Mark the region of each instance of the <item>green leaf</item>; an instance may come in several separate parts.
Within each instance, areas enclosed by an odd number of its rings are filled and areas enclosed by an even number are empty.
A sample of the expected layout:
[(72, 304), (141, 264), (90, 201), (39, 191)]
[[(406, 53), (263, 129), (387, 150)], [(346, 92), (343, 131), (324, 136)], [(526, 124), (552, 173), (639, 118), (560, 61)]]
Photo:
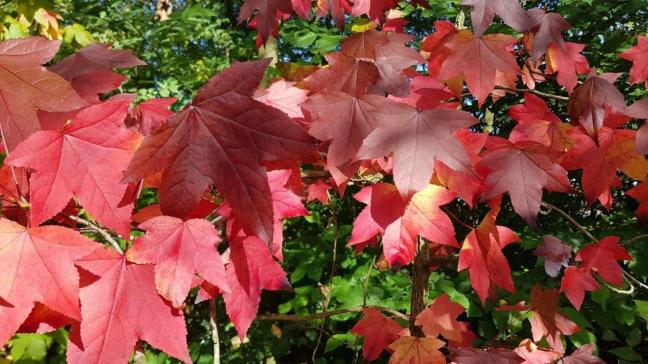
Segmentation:
[(638, 300), (634, 300), (635, 305), (637, 314), (643, 319), (643, 320), (648, 321), (648, 301)]
[(603, 286), (602, 286), (600, 290), (592, 292), (591, 294), (592, 298), (593, 301), (597, 303), (605, 310), (607, 305), (607, 302), (610, 296), (610, 291), (607, 287)]
[(629, 347), (620, 347), (622, 348), (617, 348), (609, 350), (609, 352), (622, 359), (627, 361), (636, 362), (641, 360), (641, 356), (639, 354)]

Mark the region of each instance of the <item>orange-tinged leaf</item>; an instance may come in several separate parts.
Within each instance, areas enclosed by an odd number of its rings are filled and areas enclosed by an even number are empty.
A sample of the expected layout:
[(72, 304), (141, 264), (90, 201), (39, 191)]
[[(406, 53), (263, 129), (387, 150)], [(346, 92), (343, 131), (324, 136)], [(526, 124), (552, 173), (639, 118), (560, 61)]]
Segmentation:
[(363, 356), (366, 360), (371, 361), (376, 360), (386, 348), (398, 338), (398, 334), (402, 329), (398, 322), (393, 319), (384, 316), (380, 310), (366, 307), (363, 311), (363, 318), (355, 324), (351, 331), (356, 334), (364, 337), (363, 348)]
[(423, 331), (427, 337), (436, 337), (441, 334), (445, 339), (452, 341), (462, 341), (462, 332), (460, 323), (456, 318), (465, 311), (462, 305), (452, 302), (447, 294), (442, 294), (436, 298), (431, 305), (417, 315), (415, 324), (422, 327)]
[(454, 194), (439, 186), (431, 185), (413, 196), (410, 201), (403, 199), (394, 186), (390, 184), (382, 183), (367, 187), (354, 196), (359, 201), (367, 204), (355, 221), (349, 245), (360, 245), (372, 240), (378, 235), (382, 235), (383, 250), (386, 258), (390, 265), (406, 265), (413, 259), (416, 251), (416, 240), (419, 235), (434, 242), (454, 247), (458, 246), (454, 236), (454, 228), (449, 218), (439, 207), (450, 202), (454, 199)]
[(389, 346), (389, 349), (393, 351), (391, 358), (390, 356), (389, 364), (445, 364), (446, 362), (443, 354), (438, 350), (446, 344), (438, 339), (429, 337), (421, 338), (409, 336), (405, 336), (400, 338)]
[(524, 339), (514, 351), (523, 359), (522, 364), (548, 364), (552, 363), (557, 360), (562, 356), (560, 352), (557, 352), (552, 350), (539, 347), (532, 342), (528, 339)]
[(491, 203), (491, 208), (478, 227), (472, 230), (465, 239), (460, 252), (457, 270), (461, 271), (468, 268), (471, 285), (476, 292), (483, 304), (496, 286), (515, 293), (515, 288), (512, 280), (510, 267), (506, 258), (502, 253), (502, 249), (511, 243), (519, 241), (517, 235), (509, 228), (495, 225), (495, 221), (500, 209), (500, 202), (497, 200)]
[(564, 42), (565, 47), (561, 48), (552, 43), (549, 46), (546, 55), (547, 74), (557, 73), (557, 82), (571, 92), (577, 85), (577, 74), (587, 74), (590, 70), (587, 59), (581, 53), (586, 45), (569, 42)]
[(461, 30), (445, 45), (451, 52), (443, 62), (439, 71), (439, 80), (449, 80), (463, 73), (469, 90), (477, 99), (481, 106), (488, 96), (495, 88), (497, 76), (497, 71), (507, 74), (516, 75), (520, 73), (515, 57), (509, 50), (517, 41), (514, 37), (502, 34), (493, 34), (477, 36), (467, 30)]

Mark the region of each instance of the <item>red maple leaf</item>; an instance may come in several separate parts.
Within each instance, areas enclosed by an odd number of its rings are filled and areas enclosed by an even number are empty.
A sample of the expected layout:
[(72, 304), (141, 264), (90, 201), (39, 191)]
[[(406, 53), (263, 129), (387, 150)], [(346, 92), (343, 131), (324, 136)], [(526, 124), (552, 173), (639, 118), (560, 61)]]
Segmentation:
[(364, 139), (379, 125), (371, 111), (386, 100), (382, 97), (369, 95), (357, 98), (343, 93), (331, 93), (329, 94), (317, 94), (300, 105), (307, 113), (309, 118), (312, 122), (309, 129), (309, 134), (321, 141), (326, 142), (330, 141), (326, 161), (329, 170), (333, 169), (341, 171), (332, 175), (338, 186), (345, 184), (358, 170), (360, 163), (355, 157)]
[(173, 308), (156, 292), (154, 266), (133, 264), (122, 255), (104, 248), (100, 248), (76, 263), (81, 269), (82, 286), (79, 296), (81, 303), (81, 322), (72, 328), (67, 354), (68, 363), (119, 363), (128, 361), (138, 340), (144, 340), (153, 346), (186, 363), (191, 363), (186, 341), (187, 332), (182, 311)]
[(609, 236), (602, 239), (597, 243), (588, 245), (579, 251), (576, 256), (576, 261), (582, 261), (584, 267), (595, 272), (607, 282), (617, 285), (621, 285), (623, 278), (622, 270), (617, 261), (618, 260), (633, 260), (626, 249), (619, 245), (620, 237), (613, 236)]
[(533, 252), (533, 254), (544, 258), (544, 264), (545, 270), (549, 276), (556, 278), (558, 276), (563, 266), (566, 267), (568, 262), (572, 255), (572, 251), (570, 246), (564, 243), (554, 236), (548, 235), (543, 236), (541, 245)]
[(341, 42), (341, 52), (329, 54), (325, 57), (331, 66), (319, 70), (305, 81), (307, 88), (319, 92), (328, 92), (341, 91), (357, 96), (363, 96), (371, 85), (370, 92), (376, 94), (392, 94), (398, 96), (406, 96), (409, 92), (409, 81), (403, 71), (416, 64), (424, 63), (423, 59), (415, 49), (404, 45), (414, 39), (409, 35), (371, 30), (363, 32), (354, 33)]
[[(461, 198), (471, 207), (477, 205), (477, 197), (483, 192), (483, 177), (469, 173), (459, 172), (451, 169), (440, 161), (435, 164), (435, 173), (433, 177), (433, 183), (444, 186)], [(482, 151), (489, 136), (484, 133), (474, 133), (466, 129), (462, 129), (454, 134), (459, 140), (467, 151), (473, 167), (482, 159), (479, 155)]]
[(570, 355), (562, 358), (562, 362), (565, 364), (606, 364), (603, 360), (593, 355), (594, 349), (594, 344), (589, 344), (582, 345), (579, 349), (576, 350)]
[(508, 192), (515, 210), (529, 225), (534, 225), (541, 205), (543, 189), (558, 192), (570, 192), (572, 188), (565, 169), (555, 161), (556, 157), (550, 148), (535, 142), (527, 141), (512, 143), (502, 140), (501, 145), (485, 153), (476, 168), (485, 178), (485, 190), (482, 198), (489, 200)]
[(648, 183), (640, 183), (633, 188), (627, 191), (628, 196), (630, 196), (639, 201), (639, 207), (635, 210), (635, 214), (637, 218), (641, 224), (648, 224)]
[(467, 235), (460, 252), (457, 271), (468, 269), (471, 284), (483, 304), (490, 295), (495, 286), (505, 289), (510, 292), (515, 292), (515, 288), (512, 280), (510, 267), (507, 260), (501, 250), (509, 244), (520, 240), (517, 235), (507, 227), (495, 225), (495, 221), (500, 209), (500, 201), (498, 199), (490, 203), (491, 209), (486, 215), (478, 227), (474, 229)]
[[(279, 260), (283, 260), (283, 254), (282, 250), (283, 242), (283, 219), (308, 215), (308, 212), (297, 195), (286, 187), (293, 172), (290, 170), (274, 170), (267, 173), (269, 186), (271, 193), (274, 213), (273, 220), (273, 235), (270, 248), (273, 255)], [(249, 235), (242, 228), (240, 221), (232, 213), (229, 204), (224, 204), (219, 209), (219, 214), (228, 218), (228, 237), (234, 237), (238, 236), (239, 241), (244, 236)]]
[(223, 263), (217, 249), (217, 245), (221, 240), (213, 224), (204, 219), (190, 219), (186, 221), (177, 218), (165, 216), (161, 216), (148, 220), (137, 228), (146, 231), (146, 235), (137, 239), (127, 253), (128, 259), (134, 263), (143, 264), (155, 264), (155, 281), (158, 292), (176, 307), (180, 308), (188, 294), (195, 274), (199, 274), (201, 278), (216, 286), (222, 291), (228, 291)]
[(297, 15), (306, 20), (310, 19), (311, 15), (311, 10), (312, 0), (291, 0), (291, 3), (293, 10)]
[(330, 203), (329, 190), (333, 187), (322, 179), (318, 179), (315, 183), (309, 185), (307, 189), (307, 203), (312, 201), (317, 200), (326, 205)]
[(265, 43), (274, 32), (278, 25), (281, 13), (288, 14), (292, 12), (291, 0), (247, 0), (241, 7), (238, 18), (239, 24), (253, 17), (262, 43)]
[(265, 170), (260, 162), (267, 160), (303, 158), (312, 156), (313, 144), (304, 130), (284, 113), (255, 100), (252, 96), (271, 60), (265, 59), (252, 62), (238, 63), (217, 75), (203, 87), (191, 104), (169, 119), (168, 123), (146, 138), (136, 153), (126, 173), (124, 182), (135, 182), (164, 168), (160, 190), (160, 206), (166, 215), (184, 217), (192, 211), (209, 184), (213, 183), (223, 195), (245, 227), (265, 241), (270, 242), (273, 234), (273, 216), (272, 199)]
[(441, 334), (445, 339), (452, 341), (462, 341), (462, 332), (460, 324), (456, 317), (465, 311), (463, 306), (451, 301), (447, 294), (442, 294), (436, 298), (431, 305), (417, 315), (415, 324), (422, 327), (424, 334), (428, 337), (436, 337)]
[(557, 73), (557, 82), (571, 92), (578, 84), (577, 74), (587, 74), (590, 70), (587, 58), (581, 54), (585, 46), (584, 44), (565, 42), (563, 48), (550, 43), (547, 50), (546, 59), (546, 64), (547, 68), (546, 73), (550, 74)]
[(232, 292), (223, 292), (223, 296), (226, 306), (226, 310), (240, 337), (244, 338), (258, 311), (262, 290), (283, 290), (291, 289), (286, 274), (281, 267), (273, 258), (266, 244), (255, 236), (246, 236), (238, 235), (230, 238), (230, 263), (226, 265), (227, 281)]
[(534, 8), (527, 12), (531, 19), (533, 32), (532, 48), (530, 53), (533, 58), (537, 60), (545, 54), (549, 45), (553, 43), (559, 49), (565, 49), (565, 44), (561, 33), (569, 29), (570, 25), (560, 14), (554, 13), (547, 13), (543, 10), (539, 8)]
[(449, 49), (449, 55), (443, 61), (440, 67), (438, 77), (442, 80), (450, 80), (463, 74), (470, 92), (477, 98), (479, 105), (482, 105), (497, 83), (497, 71), (506, 74), (516, 75), (520, 73), (515, 57), (510, 50), (517, 40), (510, 36), (502, 34), (494, 34), (478, 36), (467, 30), (461, 30), (448, 41), (444, 46)]
[(560, 118), (549, 110), (548, 106), (541, 98), (530, 93), (524, 93), (524, 104), (512, 106), (509, 110), (509, 115), (518, 122), (509, 135), (509, 140), (514, 143), (525, 140), (534, 141), (562, 152), (567, 150), (573, 144), (568, 132), (572, 127), (570, 124), (561, 122)]
[(427, 187), (433, 174), (436, 161), (442, 162), (453, 170), (469, 173), (474, 173), (469, 157), (462, 144), (453, 134), (459, 130), (475, 124), (476, 120), (469, 114), (462, 111), (450, 109), (441, 109), (419, 110), (409, 105), (389, 100), (385, 101), (374, 109), (374, 115), (379, 125), (364, 141), (357, 155), (361, 159), (373, 159), (393, 154), (393, 167), (395, 184), (402, 195), (407, 197)]
[(100, 222), (125, 236), (130, 234), (130, 217), (133, 205), (118, 206), (128, 186), (119, 182), (141, 139), (138, 134), (121, 126), (127, 114), (129, 101), (124, 99), (119, 99), (88, 107), (82, 111), (60, 130), (52, 131), (41, 131), (34, 134), (16, 148), (7, 158), (6, 163), (13, 166), (29, 168), (35, 170), (30, 177), (30, 200), (31, 206), (30, 221), (32, 225), (38, 225), (62, 210), (73, 196)]
[(525, 338), (518, 346), (514, 351), (517, 355), (523, 359), (522, 364), (547, 364), (552, 363), (559, 359), (562, 356), (561, 353), (556, 351), (539, 347), (530, 340)]
[(312, 74), (304, 80), (304, 87), (315, 92), (324, 93), (343, 92), (358, 97), (366, 94), (369, 87), (377, 82), (380, 76), (374, 63), (366, 60), (359, 60), (341, 53), (330, 53), (324, 56), (329, 65), (320, 69)]
[(348, 0), (317, 0), (317, 5), (316, 14), (318, 18), (325, 16), (328, 14), (330, 14), (336, 26), (341, 30), (343, 30), (345, 25), (345, 13), (349, 13), (351, 10), (351, 6)]
[(630, 80), (633, 84), (645, 81), (645, 85), (648, 89), (648, 36), (643, 36), (639, 35), (637, 39), (637, 45), (621, 53), (620, 57), (629, 61), (634, 62), (630, 70)]
[(388, 346), (393, 352), (388, 364), (446, 364), (445, 356), (438, 350), (446, 344), (438, 339), (429, 337), (421, 338), (410, 336), (403, 336)]
[(254, 99), (267, 105), (273, 107), (282, 111), (292, 118), (303, 118), (303, 114), (301, 109), (300, 104), (308, 99), (307, 95), (308, 91), (295, 87), (293, 82), (287, 82), (283, 79), (275, 82), (266, 89), (258, 88), (254, 94)]
[(575, 145), (564, 155), (561, 163), (568, 170), (583, 169), (582, 180), (583, 191), (589, 203), (593, 202), (598, 198), (605, 202), (605, 198), (609, 193), (610, 187), (616, 185), (618, 180), (617, 171), (621, 170), (632, 178), (643, 180), (648, 173), (648, 164), (643, 155), (636, 153), (635, 140), (636, 131), (628, 129), (617, 129), (630, 119), (621, 114), (608, 110), (604, 122), (595, 135), (597, 142), (581, 129), (573, 128), (570, 133)]
[(539, 342), (544, 336), (552, 348), (560, 353), (564, 352), (561, 335), (572, 335), (578, 331), (579, 327), (558, 311), (559, 293), (557, 289), (549, 289), (543, 290), (538, 283), (532, 288), (531, 295), (531, 316), (530, 320), (533, 339), (534, 342)]
[(450, 202), (454, 199), (454, 194), (439, 186), (431, 185), (416, 194), (409, 200), (403, 198), (392, 184), (381, 183), (364, 188), (353, 197), (357, 200), (367, 204), (355, 220), (349, 245), (358, 245), (372, 240), (378, 235), (382, 235), (383, 250), (386, 258), (390, 265), (406, 265), (413, 259), (416, 251), (417, 243), (416, 239), (419, 235), (431, 241), (449, 246), (458, 247), (454, 234), (454, 228), (449, 218), (439, 207)]
[(0, 42), (0, 97), (3, 101), (0, 107), (0, 125), (2, 129), (4, 142), (7, 148), (6, 152), (12, 152), (17, 145), (41, 128), (37, 115), (37, 110), (41, 110), (53, 112), (63, 112), (77, 109), (86, 105), (67, 81), (60, 76), (43, 68), (42, 65), (53, 58), (60, 46), (60, 41), (51, 41), (38, 37), (34, 37), (26, 39), (17, 39)]
[(527, 13), (521, 6), (518, 0), (462, 0), (462, 5), (467, 5), (472, 6), (471, 15), (472, 26), (476, 34), (480, 35), (485, 32), (492, 22), (496, 14), (502, 19), (504, 23), (521, 33), (527, 32), (533, 25), (532, 21)]
[(89, 103), (94, 104), (100, 101), (98, 95), (118, 88), (127, 78), (119, 74), (112, 71), (112, 69), (119, 68), (129, 68), (146, 65), (146, 63), (134, 56), (130, 50), (118, 50), (112, 49), (109, 45), (100, 43), (93, 43), (83, 48), (50, 67), (49, 70), (58, 74), (70, 82), (73, 88)]
[(363, 357), (368, 361), (372, 361), (378, 359), (382, 352), (392, 343), (398, 339), (398, 334), (402, 329), (398, 322), (393, 319), (384, 316), (380, 310), (372, 308), (363, 308), (363, 318), (357, 322), (351, 330), (351, 332), (364, 337), (363, 348)]
[(598, 131), (603, 125), (607, 116), (606, 108), (610, 108), (613, 110), (623, 110), (626, 106), (623, 94), (606, 78), (597, 76), (593, 71), (589, 78), (582, 84), (576, 88), (569, 99), (568, 108), (569, 115), (573, 123), (580, 123), (590, 135), (595, 137)]
[(599, 284), (594, 278), (589, 270), (581, 267), (569, 266), (566, 269), (561, 282), (560, 292), (564, 292), (570, 302), (579, 311), (584, 299), (586, 291), (597, 291), (601, 288)]
[(69, 318), (77, 320), (81, 318), (78, 299), (79, 289), (79, 277), (74, 265), (75, 261), (92, 252), (98, 245), (73, 230), (58, 226), (50, 226), (31, 228), (26, 228), (10, 220), (0, 218), (0, 257), (4, 266), (0, 273), (0, 345), (4, 345), (28, 317), (38, 302), (50, 309)]
[(382, 23), (385, 19), (385, 14), (386, 10), (396, 7), (398, 4), (397, 0), (354, 0), (353, 7), (350, 14), (354, 17), (359, 17), (363, 15), (367, 15), (369, 19)]
[[(624, 114), (631, 118), (638, 119), (648, 120), (648, 97), (635, 102), (624, 110)], [(643, 154), (648, 154), (648, 123), (644, 122), (637, 132), (636, 141), (636, 148), (638, 153)]]
[(146, 136), (150, 134), (165, 123), (173, 113), (169, 108), (169, 107), (178, 100), (175, 97), (165, 98), (150, 99), (142, 102), (135, 106), (133, 109), (129, 110), (128, 117), (125, 122), (125, 125), (130, 126), (136, 126), (141, 133)]
[(49, 68), (49, 70), (58, 74), (68, 80), (71, 80), (80, 75), (91, 72), (96, 71), (108, 70), (116, 68), (130, 68), (138, 66), (146, 65), (146, 63), (134, 56), (130, 50), (114, 50), (110, 45), (99, 43), (93, 43), (81, 49), (77, 52), (65, 58)]

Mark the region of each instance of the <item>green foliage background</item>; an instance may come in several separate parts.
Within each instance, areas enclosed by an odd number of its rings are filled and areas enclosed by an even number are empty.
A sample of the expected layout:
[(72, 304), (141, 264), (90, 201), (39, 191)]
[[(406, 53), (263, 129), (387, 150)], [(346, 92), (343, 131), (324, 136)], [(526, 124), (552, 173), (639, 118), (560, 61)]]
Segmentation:
[[(118, 48), (128, 48), (150, 65), (126, 72), (131, 78), (121, 91), (137, 93), (139, 99), (173, 96), (180, 98), (175, 107), (183, 106), (211, 76), (236, 60), (248, 60), (258, 57), (255, 41), (256, 33), (238, 25), (236, 19), (242, 0), (175, 0), (169, 19), (162, 21), (156, 17), (156, 1), (118, 0), (0, 1), (0, 38), (22, 37), (43, 32), (43, 26), (32, 19), (38, 8), (52, 10), (61, 15), (62, 57), (93, 41), (107, 42)], [(329, 310), (376, 304), (405, 312), (409, 309), (410, 277), (407, 268), (395, 271), (381, 269), (380, 251), (370, 248), (358, 255), (346, 246), (353, 220), (362, 207), (350, 197), (360, 188), (352, 185), (344, 198), (335, 197), (328, 207), (315, 202), (308, 205), (310, 216), (289, 221), (285, 225), (285, 269), (295, 290), (291, 292), (264, 292), (260, 313), (307, 314), (322, 311), (327, 301)], [(218, 311), (222, 363), (290, 363), (297, 362), (338, 363), (361, 362), (360, 339), (348, 332), (360, 314), (337, 315), (325, 321), (277, 322), (261, 320), (254, 323), (245, 342), (241, 343), (220, 302)], [(648, 0), (526, 0), (525, 7), (540, 6), (563, 15), (573, 26), (566, 39), (587, 44), (586, 54), (591, 65), (607, 72), (627, 72), (630, 65), (618, 57), (619, 53), (635, 44), (637, 34), (648, 34)], [(583, 331), (566, 339), (570, 348), (595, 341), (605, 362), (633, 363), (648, 361), (648, 292), (638, 288), (630, 295), (604, 287), (601, 291), (589, 295), (579, 313), (563, 300), (561, 308)], [(553, 234), (576, 248), (590, 243), (558, 215), (541, 215), (537, 230), (532, 230), (513, 212), (508, 201), (498, 219), (498, 224), (509, 226), (521, 235), (522, 244), (508, 247), (505, 251), (511, 265), (518, 294), (502, 294), (500, 299), (513, 303), (527, 299), (533, 284), (539, 281), (543, 287), (559, 287), (559, 282), (548, 277), (532, 252), (543, 234)], [(471, 290), (466, 272), (457, 274), (453, 265), (446, 265), (433, 273), (430, 282), (430, 297), (445, 293), (467, 309), (467, 319), (476, 333), (494, 345), (514, 346), (524, 337), (530, 337), (530, 327), (522, 313), (494, 312), (491, 304), (482, 307)], [(332, 26), (329, 19), (310, 20), (292, 19), (282, 24), (278, 44), (279, 61), (321, 65), (324, 53), (334, 51), (355, 20), (349, 18), (344, 33)], [(566, 210), (598, 238), (614, 234), (624, 241), (648, 232), (646, 228), (638, 226), (632, 212), (638, 205), (622, 191), (616, 192), (614, 210), (608, 214), (599, 204), (589, 209), (579, 195), (551, 194), (545, 200)], [(46, 335), (24, 334), (16, 336), (5, 349), (1, 362), (32, 363), (64, 363), (65, 330)], [(464, 15), (458, 0), (430, 0), (430, 9), (415, 9), (403, 2), (401, 9), (410, 23), (406, 29), (419, 40), (433, 31), (433, 21), (443, 19), (454, 21)], [(208, 319), (209, 306), (205, 303), (186, 307), (191, 357), (196, 363), (212, 363), (213, 348)], [(495, 124), (492, 133), (506, 135), (513, 124), (507, 113), (508, 107), (520, 101), (518, 96), (508, 96), (479, 110), (468, 100), (463, 107), (482, 119), (482, 127), (487, 127), (486, 114), (494, 115)], [(641, 239), (627, 246), (635, 260), (628, 265), (631, 273), (644, 282), (648, 276), (648, 239)], [(477, 224), (485, 211), (481, 208), (471, 211), (459, 203), (450, 208), (468, 223)], [(626, 76), (616, 84), (630, 101), (648, 95), (641, 85), (629, 87)], [(145, 363), (165, 363), (174, 361), (145, 345)], [(539, 90), (564, 95), (564, 90), (544, 82)], [(562, 117), (566, 117), (566, 105), (554, 103), (551, 107)], [(155, 195), (149, 192), (143, 204), (154, 203)], [(468, 229), (457, 227), (458, 239), (465, 236)], [(492, 31), (509, 32), (508, 27), (495, 25)]]

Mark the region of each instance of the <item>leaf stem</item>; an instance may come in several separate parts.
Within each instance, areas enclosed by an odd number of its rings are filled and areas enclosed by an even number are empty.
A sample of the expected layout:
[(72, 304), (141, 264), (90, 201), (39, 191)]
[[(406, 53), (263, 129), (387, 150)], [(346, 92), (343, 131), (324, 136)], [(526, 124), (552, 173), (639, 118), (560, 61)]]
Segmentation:
[(69, 219), (85, 226), (96, 233), (102, 236), (106, 241), (112, 245), (115, 250), (121, 254), (124, 253), (119, 244), (111, 235), (109, 232), (96, 225), (91, 222), (84, 219), (78, 216), (70, 215)]

